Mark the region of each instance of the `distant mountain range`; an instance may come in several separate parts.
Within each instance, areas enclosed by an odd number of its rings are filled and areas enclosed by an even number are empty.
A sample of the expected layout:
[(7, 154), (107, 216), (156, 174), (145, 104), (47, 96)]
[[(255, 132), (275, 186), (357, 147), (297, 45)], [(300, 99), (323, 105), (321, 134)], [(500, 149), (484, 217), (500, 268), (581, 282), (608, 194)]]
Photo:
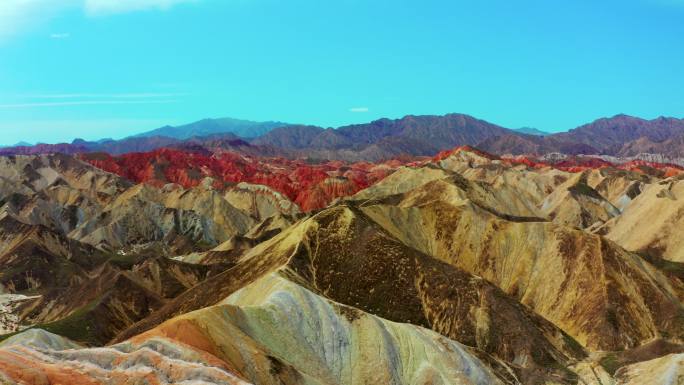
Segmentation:
[(345, 126), (336, 129), (305, 125), (295, 125), (279, 122), (255, 122), (228, 118), (203, 120), (183, 126), (168, 126), (120, 140), (103, 140), (91, 142), (78, 139), (72, 142), (52, 145), (42, 144), (1, 148), (0, 155), (20, 154), (106, 152), (112, 154), (148, 151), (164, 147), (191, 149), (212, 152), (222, 148), (237, 152), (299, 158), (379, 161), (403, 155), (420, 156), (431, 156), (441, 151), (458, 146), (470, 145), (492, 153), (517, 155), (524, 154), (537, 156), (552, 153), (619, 156), (628, 157), (646, 153), (660, 155), (663, 161), (684, 158), (684, 120), (664, 117), (650, 120), (624, 115), (600, 119), (567, 132), (551, 134), (531, 128), (509, 129), (463, 114), (450, 114), (442, 116), (406, 116), (400, 119), (381, 119), (368, 123)]
[(32, 144), (24, 141), (20, 141), (12, 145), (4, 145), (0, 146), (0, 148), (16, 147), (27, 146), (32, 146)]
[(540, 130), (535, 128), (527, 127), (523, 127), (516, 129), (511, 129), (514, 131), (523, 134), (535, 135), (542, 136), (550, 135), (551, 133)]
[[(252, 144), (263, 145), (292, 150), (305, 151), (313, 156), (329, 159), (372, 160), (385, 159), (402, 154), (431, 156), (440, 151), (462, 145), (470, 145), (492, 153), (517, 155), (521, 154), (542, 155), (556, 152), (571, 155), (583, 154), (592, 155), (636, 156), (641, 153), (659, 154), (667, 158), (684, 158), (684, 120), (664, 117), (650, 120), (624, 115), (600, 119), (564, 133), (548, 134), (543, 135), (529, 129), (511, 130), (464, 114), (450, 114), (443, 116), (408, 116), (395, 120), (383, 119), (365, 124), (348, 126), (335, 129), (327, 129), (311, 126), (286, 126), (274, 129), (266, 134), (251, 141)], [(532, 135), (520, 131), (538, 133)]]
[(600, 154), (620, 156), (633, 156), (643, 153), (652, 153), (677, 158), (684, 156), (684, 119), (669, 118), (663, 117), (651, 120), (647, 120), (626, 115), (618, 115), (611, 118), (603, 118), (563, 133), (554, 134), (542, 137), (515, 133), (496, 137), (491, 137), (479, 144), (480, 148), (491, 152), (521, 154), (542, 154), (554, 152), (569, 154)]
[(243, 138), (254, 138), (265, 134), (275, 128), (288, 125), (287, 123), (277, 122), (258, 122), (229, 118), (221, 118), (219, 119), (205, 119), (185, 125), (177, 126), (166, 126), (133, 136), (133, 138), (146, 137), (153, 137), (160, 136), (178, 139), (187, 139), (195, 137), (201, 137), (219, 134), (231, 133)]

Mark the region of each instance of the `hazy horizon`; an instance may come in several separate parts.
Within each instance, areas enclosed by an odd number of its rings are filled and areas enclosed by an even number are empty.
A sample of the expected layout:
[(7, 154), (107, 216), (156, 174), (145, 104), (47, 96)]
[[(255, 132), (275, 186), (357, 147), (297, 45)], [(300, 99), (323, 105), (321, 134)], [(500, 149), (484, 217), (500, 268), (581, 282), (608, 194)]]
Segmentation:
[[(140, 131), (127, 134), (123, 136), (95, 137), (94, 138), (76, 137), (63, 141), (45, 142), (39, 141), (33, 142), (26, 140), (22, 140), (11, 143), (0, 143), (0, 146), (7, 147), (25, 144), (31, 145), (40, 144), (48, 144), (71, 143), (75, 140), (80, 139), (92, 142), (104, 140), (119, 140), (145, 133), (161, 128), (169, 126), (180, 126), (198, 122), (204, 120), (218, 120), (227, 118), (241, 120), (248, 120), (234, 117), (212, 117), (208, 118), (204, 118), (189, 122), (183, 122), (179, 124), (165, 124), (153, 127), (149, 127), (145, 128)], [(529, 129), (536, 130), (549, 134), (566, 132), (582, 125), (579, 125), (568, 130), (551, 132), (542, 130), (535, 127), (524, 126), (522, 127), (502, 127), (513, 130)], [(267, 120), (255, 121), (252, 122), (274, 122), (283, 123), (287, 125), (308, 125), (308, 123), (302, 122), (282, 122), (275, 120)], [(684, 118), (665, 116), (664, 115), (646, 118), (637, 115), (633, 117), (649, 120), (656, 119), (660, 117), (683, 119)], [(407, 116), (420, 116), (417, 114), (406, 114), (398, 117), (382, 117), (378, 119), (386, 118), (391, 119), (400, 119)], [(598, 117), (582, 124), (587, 124), (599, 119), (606, 118), (610, 118), (619, 115), (629, 115), (621, 113), (613, 116)], [(332, 128), (336, 129), (347, 126), (346, 125), (334, 127), (327, 127), (319, 126), (322, 128)], [(350, 123), (351, 124), (359, 124), (370, 123), (373, 121), (364, 121), (366, 122)], [(453, 112), (447, 114), (459, 114), (472, 115), (463, 113)], [(500, 125), (496, 122), (487, 121), (490, 123)], [(476, 116), (472, 117), (482, 119)], [(433, 114), (425, 114), (428, 115), (435, 115)]]

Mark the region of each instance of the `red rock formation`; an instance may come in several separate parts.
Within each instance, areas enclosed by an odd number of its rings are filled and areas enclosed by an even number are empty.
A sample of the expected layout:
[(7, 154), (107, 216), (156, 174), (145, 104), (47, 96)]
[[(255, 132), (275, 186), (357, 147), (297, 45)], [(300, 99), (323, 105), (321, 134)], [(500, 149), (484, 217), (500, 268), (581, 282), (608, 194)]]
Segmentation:
[(312, 164), (301, 160), (292, 160), (281, 158), (256, 158), (228, 152), (209, 154), (168, 149), (161, 149), (150, 152), (126, 154), (114, 157), (107, 154), (81, 154), (82, 159), (97, 167), (139, 183), (143, 182), (158, 186), (173, 182), (186, 188), (198, 186), (205, 177), (215, 178), (214, 188), (221, 189), (240, 182), (265, 185), (283, 194), (307, 211), (323, 208), (336, 198), (351, 195), (367, 187), (390, 174), (406, 162), (400, 161), (389, 162), (380, 166), (366, 162), (353, 164), (337, 161)]
[[(306, 211), (323, 208), (336, 198), (352, 195), (382, 179), (400, 167), (420, 164), (429, 161), (422, 158), (409, 158), (397, 159), (379, 164), (364, 162), (350, 164), (340, 161), (330, 161), (317, 163), (281, 158), (252, 157), (224, 151), (217, 153), (196, 152), (165, 148), (143, 153), (130, 153), (115, 157), (107, 154), (81, 154), (82, 159), (97, 167), (139, 183), (144, 182), (160, 187), (168, 183), (176, 183), (186, 188), (198, 186), (205, 177), (215, 178), (213, 186), (219, 190), (240, 182), (265, 185), (283, 194)], [(546, 161), (530, 157), (520, 156), (504, 159), (468, 146), (462, 146), (437, 154), (431, 161), (439, 161), (463, 152), (471, 153), (485, 159), (501, 161), (513, 165), (524, 165), (535, 168), (551, 167), (570, 172), (579, 172), (589, 169), (611, 167), (645, 173), (658, 172), (662, 177), (681, 174), (684, 169), (680, 166), (640, 161), (633, 161), (621, 164), (615, 164), (596, 157), (567, 157), (557, 162)]]

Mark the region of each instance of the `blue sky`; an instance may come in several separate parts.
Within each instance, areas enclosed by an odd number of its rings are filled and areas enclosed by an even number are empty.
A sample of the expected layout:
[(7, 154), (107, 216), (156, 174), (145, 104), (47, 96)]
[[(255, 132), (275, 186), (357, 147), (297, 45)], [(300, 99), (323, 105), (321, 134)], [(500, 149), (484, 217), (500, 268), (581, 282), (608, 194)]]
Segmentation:
[(563, 131), (602, 116), (624, 113), (650, 118), (662, 115), (684, 118), (684, 0), (461, 1), (451, 0), (53, 0), (1, 0), (0, 13), (0, 145), (19, 141), (52, 142), (109, 137), (119, 138), (166, 124), (179, 124), (207, 117), (230, 117), (335, 126), (409, 114), (467, 113), (508, 127), (530, 126), (549, 131)]

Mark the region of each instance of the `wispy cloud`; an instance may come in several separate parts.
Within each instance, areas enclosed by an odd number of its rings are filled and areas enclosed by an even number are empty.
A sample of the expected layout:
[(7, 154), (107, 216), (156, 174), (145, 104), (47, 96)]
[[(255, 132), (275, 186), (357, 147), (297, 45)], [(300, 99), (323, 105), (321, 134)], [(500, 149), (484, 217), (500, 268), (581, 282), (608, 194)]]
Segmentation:
[(58, 13), (65, 9), (79, 4), (83, 0), (2, 0), (0, 3), (0, 39), (7, 38), (35, 25), (48, 21)]
[(166, 10), (176, 5), (183, 3), (190, 3), (198, 0), (85, 0), (85, 10), (90, 15), (101, 15), (121, 13), (154, 9), (161, 10)]
[[(88, 16), (100, 16), (147, 10), (166, 10), (178, 4), (198, 2), (202, 0), (0, 0), (0, 39), (5, 39), (38, 25), (47, 22), (61, 13), (70, 9), (82, 9)], [(51, 38), (68, 38), (69, 34), (58, 33), (50, 35)]]
[(70, 33), (54, 33), (50, 35), (50, 38), (55, 39), (66, 39), (70, 37), (71, 36)]
[(350, 108), (349, 111), (355, 113), (362, 113), (369, 112), (369, 108), (367, 107), (352, 107), (354, 108)]
[(168, 99), (163, 100), (82, 100), (58, 102), (48, 102), (26, 103), (0, 104), (0, 109), (15, 109), (30, 108), (51, 107), (74, 106), (97, 105), (119, 105), (142, 104), (167, 104), (180, 102), (178, 100)]
[(38, 94), (18, 95), (14, 97), (12, 101), (6, 100), (0, 104), (0, 109), (11, 109), (30, 108), (49, 107), (72, 106), (101, 105), (140, 104), (163, 104), (176, 103), (180, 101), (178, 98), (188, 94), (184, 93), (137, 92), (139, 93), (54, 93)]
[(93, 98), (114, 99), (136, 99), (159, 98), (168, 98), (173, 97), (186, 96), (186, 93), (164, 93), (146, 92), (144, 93), (69, 93), (47, 94), (37, 94), (24, 96), (27, 98), (32, 99), (89, 99)]

